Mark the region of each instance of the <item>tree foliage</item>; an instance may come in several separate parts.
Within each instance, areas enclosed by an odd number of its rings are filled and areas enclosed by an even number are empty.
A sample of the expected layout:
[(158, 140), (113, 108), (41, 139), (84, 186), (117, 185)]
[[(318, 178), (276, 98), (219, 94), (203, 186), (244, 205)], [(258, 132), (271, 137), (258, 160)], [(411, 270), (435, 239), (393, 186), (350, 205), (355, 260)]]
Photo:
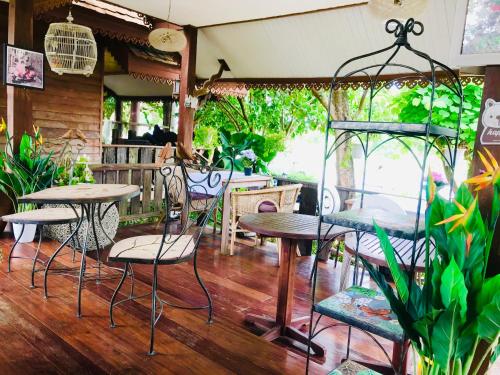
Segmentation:
[[(280, 151), (284, 151), (286, 140), (309, 131), (317, 129), (325, 123), (325, 112), (321, 105), (309, 90), (280, 91), (252, 89), (245, 98), (224, 97), (209, 101), (196, 113), (195, 120), (197, 124), (196, 130), (200, 128), (204, 133), (204, 128), (210, 127), (218, 130), (222, 154), (234, 156), (237, 160), (239, 153), (245, 149), (252, 148), (259, 160), (256, 164), (256, 171), (267, 171), (266, 166)], [(237, 162), (236, 168), (243, 168)]]
[(115, 111), (116, 100), (114, 96), (109, 95), (105, 98), (103, 106), (103, 113), (104, 119), (109, 120)]
[[(399, 121), (413, 123), (427, 123), (430, 106), (431, 86), (423, 88), (417, 88), (405, 91), (395, 99), (392, 106), (399, 114)], [(464, 98), (461, 122), (460, 135), (460, 143), (470, 151), (473, 149), (475, 140), (482, 96), (482, 86), (470, 84), (463, 89)], [(446, 87), (442, 85), (436, 88), (436, 98), (434, 102), (432, 117), (432, 122), (441, 126), (449, 128), (456, 128), (459, 114), (459, 105), (460, 99), (455, 95)]]

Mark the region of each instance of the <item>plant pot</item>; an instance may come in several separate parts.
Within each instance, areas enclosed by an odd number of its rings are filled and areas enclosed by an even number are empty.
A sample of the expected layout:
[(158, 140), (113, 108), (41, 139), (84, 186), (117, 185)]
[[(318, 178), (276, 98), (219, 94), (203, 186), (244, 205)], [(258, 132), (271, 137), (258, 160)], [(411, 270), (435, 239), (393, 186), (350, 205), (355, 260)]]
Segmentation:
[[(13, 206), (11, 200), (2, 192), (0, 192), (0, 217), (13, 213)], [(7, 223), (3, 221), (0, 220), (0, 233), (3, 232)]]
[[(23, 228), (23, 224), (21, 224), (13, 223), (13, 231), (15, 239), (17, 240), (19, 239), (18, 243), (26, 243), (33, 242), (36, 233), (37, 225), (35, 224), (24, 224), (24, 231)], [(18, 237), (21, 236), (20, 238)]]
[(251, 176), (253, 171), (253, 168), (251, 167), (244, 167), (244, 175), (247, 176)]
[[(108, 237), (114, 238), (117, 232), (119, 221), (119, 213), (116, 206), (112, 207), (106, 212), (107, 207), (111, 204), (106, 203), (101, 205), (101, 216), (105, 211), (106, 215), (101, 220), (102, 228), (99, 224), (99, 221), (97, 215), (97, 208), (94, 214), (95, 216), (96, 232), (100, 246), (105, 247), (111, 244), (111, 242)], [(68, 224), (62, 224), (58, 225), (44, 226), (44, 236), (55, 240), (61, 242), (68, 238), (71, 232)], [(72, 245), (77, 249), (81, 249), (84, 242), (88, 223), (87, 220), (84, 220)], [(91, 226), (89, 231), (89, 235), (87, 247), (88, 250), (96, 250), (97, 247), (93, 231)], [(47, 204), (42, 207), (70, 207), (66, 205), (59, 205)], [(75, 207), (79, 215), (81, 211), (79, 207)], [(75, 222), (72, 226), (72, 231), (77, 226)]]

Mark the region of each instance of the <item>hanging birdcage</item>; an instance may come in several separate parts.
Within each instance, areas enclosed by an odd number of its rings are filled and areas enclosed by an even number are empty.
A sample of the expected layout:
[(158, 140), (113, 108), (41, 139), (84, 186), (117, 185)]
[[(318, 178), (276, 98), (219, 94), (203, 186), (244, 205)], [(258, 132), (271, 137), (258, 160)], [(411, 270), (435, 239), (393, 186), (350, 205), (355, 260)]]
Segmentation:
[(85, 26), (72, 23), (73, 19), (70, 10), (66, 23), (51, 23), (45, 36), (45, 51), (51, 70), (61, 75), (65, 73), (72, 74), (81, 74), (88, 76), (93, 73), (97, 60), (97, 45), (91, 29)]

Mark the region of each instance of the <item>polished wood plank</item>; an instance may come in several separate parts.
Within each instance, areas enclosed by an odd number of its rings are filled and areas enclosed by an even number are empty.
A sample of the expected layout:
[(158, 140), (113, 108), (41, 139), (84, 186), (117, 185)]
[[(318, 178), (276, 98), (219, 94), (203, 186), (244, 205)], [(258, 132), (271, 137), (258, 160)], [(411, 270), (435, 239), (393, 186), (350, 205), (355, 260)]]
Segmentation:
[[(275, 318), (278, 293), (278, 271), (277, 254), (272, 245), (252, 248), (253, 239), (243, 240), (236, 244), (234, 257), (220, 255), (220, 236), (208, 234), (202, 238), (198, 261), (200, 273), (213, 297), (215, 315), (213, 325), (206, 324), (206, 311), (188, 311), (166, 307), (157, 326), (156, 337), (156, 349), (159, 354), (153, 357), (146, 356), (149, 338), (150, 297), (119, 305), (115, 310), (116, 329), (109, 328), (109, 299), (119, 280), (104, 280), (100, 285), (91, 280), (86, 283), (82, 296), (84, 316), (80, 320), (75, 317), (76, 291), (76, 279), (69, 276), (49, 275), (49, 299), (43, 300), (42, 273), (37, 273), (35, 280), (38, 288), (30, 289), (30, 261), (13, 259), (11, 273), (6, 273), (6, 260), (0, 266), (0, 336), (9, 338), (13, 345), (0, 345), (0, 367), (3, 373), (67, 373), (129, 373), (272, 374), (302, 374), (305, 368), (305, 357), (297, 351), (290, 350), (283, 342), (271, 343), (256, 335), (245, 322), (245, 316), (250, 313)], [(177, 304), (202, 305), (206, 300), (194, 277), (191, 263), (159, 267), (159, 293), (162, 298)], [(346, 328), (334, 328), (319, 336), (317, 341), (326, 348), (327, 353), (323, 363), (312, 363), (312, 374), (324, 374), (338, 365), (345, 355), (347, 332)], [(292, 295), (294, 316), (308, 315), (310, 307), (310, 287), (308, 279), (312, 264), (312, 257), (300, 257), (296, 259), (295, 284)], [(367, 361), (385, 362), (382, 353), (366, 336), (355, 332), (352, 340), (351, 357)], [(339, 266), (335, 269), (332, 262), (320, 265), (318, 297), (322, 298), (334, 292), (338, 286)], [(151, 269), (148, 265), (134, 266), (136, 278), (136, 294), (146, 293), (151, 287)], [(118, 239), (157, 231), (154, 224), (119, 229)], [(73, 264), (70, 250), (66, 251), (54, 263), (55, 268), (79, 265), (80, 253)], [(40, 258), (45, 261), (57, 246), (55, 242), (43, 241)], [(6, 234), (0, 237), (0, 245), (5, 258), (13, 240)], [(21, 244), (18, 251), (18, 255), (32, 255), (36, 244)], [(119, 298), (127, 297), (130, 284), (128, 279)], [(389, 342), (383, 341), (388, 351), (392, 347)], [(89, 258), (89, 267), (96, 263)], [(332, 323), (325, 319), (324, 324)]]

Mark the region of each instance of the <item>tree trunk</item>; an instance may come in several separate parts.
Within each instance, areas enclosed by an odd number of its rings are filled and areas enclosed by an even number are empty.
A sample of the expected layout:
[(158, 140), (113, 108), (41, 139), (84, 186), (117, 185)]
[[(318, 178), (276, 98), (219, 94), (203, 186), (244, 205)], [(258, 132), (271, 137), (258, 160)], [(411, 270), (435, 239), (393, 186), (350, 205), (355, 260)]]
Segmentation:
[[(337, 185), (342, 187), (351, 188), (355, 188), (354, 173), (354, 167), (350, 139), (336, 149), (336, 159), (337, 181)], [(347, 94), (346, 90), (335, 90), (332, 96), (332, 116), (333, 120), (347, 120), (349, 117), (349, 106)]]

